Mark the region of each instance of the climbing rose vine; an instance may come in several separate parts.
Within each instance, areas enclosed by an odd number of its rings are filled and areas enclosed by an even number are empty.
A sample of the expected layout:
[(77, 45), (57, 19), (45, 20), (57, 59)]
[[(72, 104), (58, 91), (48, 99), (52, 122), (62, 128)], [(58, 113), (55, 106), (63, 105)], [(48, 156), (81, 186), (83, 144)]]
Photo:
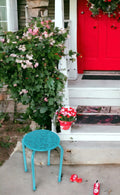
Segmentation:
[[(51, 120), (55, 112), (61, 105), (63, 94), (64, 85), (66, 80), (66, 76), (60, 72), (58, 68), (58, 64), (62, 56), (65, 56), (64, 51), (65, 48), (64, 43), (68, 36), (68, 32), (64, 29), (54, 28), (54, 24), (49, 20), (44, 20), (36, 19), (30, 23), (29, 27), (28, 27), (21, 31), (21, 30), (16, 33), (8, 32), (6, 35), (7, 38), (4, 42), (3, 38), (0, 42), (0, 72), (1, 84), (7, 84), (12, 97), (18, 102), (20, 102), (25, 105), (29, 105), (26, 112), (29, 117), (35, 121), (42, 127), (50, 128), (51, 124)], [(67, 55), (72, 56), (75, 52), (69, 51)]]

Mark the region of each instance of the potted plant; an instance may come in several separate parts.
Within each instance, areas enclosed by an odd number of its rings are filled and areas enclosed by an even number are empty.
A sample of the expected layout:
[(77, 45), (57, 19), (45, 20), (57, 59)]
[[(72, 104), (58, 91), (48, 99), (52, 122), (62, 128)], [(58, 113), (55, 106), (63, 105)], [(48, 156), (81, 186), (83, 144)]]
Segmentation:
[(70, 128), (73, 122), (75, 121), (76, 117), (76, 110), (74, 108), (70, 107), (62, 107), (57, 113), (57, 118), (60, 124), (61, 131), (64, 130), (70, 130)]

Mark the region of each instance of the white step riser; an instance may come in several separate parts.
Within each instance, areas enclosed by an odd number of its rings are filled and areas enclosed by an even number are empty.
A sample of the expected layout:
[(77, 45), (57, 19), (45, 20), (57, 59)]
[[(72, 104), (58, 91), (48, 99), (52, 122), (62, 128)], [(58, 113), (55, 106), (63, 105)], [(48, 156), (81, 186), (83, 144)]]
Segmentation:
[(104, 141), (109, 142), (120, 141), (120, 133), (99, 133), (95, 132), (97, 133), (80, 133), (64, 134), (59, 134), (60, 139), (64, 141), (70, 141), (68, 140), (75, 141), (87, 141), (91, 142), (92, 140), (92, 142), (97, 141), (99, 142)]
[(96, 98), (90, 98), (92, 99), (86, 98), (82, 98), (84, 99), (78, 98), (70, 98), (69, 101), (70, 106), (77, 107), (78, 105), (85, 106), (120, 106), (120, 99), (104, 99), (100, 98), (102, 99)]
[(69, 96), (70, 106), (74, 106), (76, 107), (77, 105), (86, 106), (120, 106), (120, 89), (112, 89), (106, 88), (108, 89), (91, 88), (81, 89), (83, 88), (69, 88)]
[(69, 97), (72, 98), (70, 97), (74, 98), (72, 97), (79, 98), (77, 97), (82, 98), (87, 98), (85, 97), (90, 98), (106, 98), (113, 99), (111, 98), (120, 99), (120, 89), (104, 89), (88, 88), (84, 89), (80, 88), (70, 88), (69, 91)]

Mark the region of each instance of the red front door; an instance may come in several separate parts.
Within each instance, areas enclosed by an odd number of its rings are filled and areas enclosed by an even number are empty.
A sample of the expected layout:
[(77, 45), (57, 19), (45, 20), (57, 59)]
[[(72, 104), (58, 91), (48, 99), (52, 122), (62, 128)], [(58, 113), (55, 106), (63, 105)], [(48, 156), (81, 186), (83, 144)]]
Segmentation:
[(78, 15), (77, 34), (77, 42), (78, 52), (82, 54), (82, 58), (78, 57), (78, 73), (83, 73), (84, 70), (96, 70), (111, 71), (120, 70), (120, 23), (116, 19), (110, 18), (109, 19), (107, 15), (100, 15), (94, 18), (91, 17), (91, 12), (90, 12), (88, 7), (87, 6), (87, 0), (78, 0), (77, 11)]

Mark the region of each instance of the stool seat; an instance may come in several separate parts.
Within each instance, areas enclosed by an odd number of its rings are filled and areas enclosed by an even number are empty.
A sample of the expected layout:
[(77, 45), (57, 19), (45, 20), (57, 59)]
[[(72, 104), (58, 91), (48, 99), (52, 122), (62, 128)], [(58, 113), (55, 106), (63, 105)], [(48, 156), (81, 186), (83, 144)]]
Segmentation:
[(62, 169), (63, 157), (64, 151), (61, 145), (60, 144), (60, 140), (59, 136), (55, 133), (49, 130), (45, 130), (39, 129), (41, 130), (36, 130), (29, 133), (24, 136), (22, 140), (23, 157), (24, 163), (24, 168), (26, 173), (27, 171), (27, 164), (25, 150), (26, 147), (32, 150), (31, 161), (32, 173), (33, 189), (35, 192), (36, 188), (35, 175), (34, 160), (35, 152), (37, 151), (41, 152), (46, 151), (48, 152), (48, 165), (50, 165), (50, 154), (51, 150), (56, 149), (54, 148), (59, 147), (60, 151), (60, 160), (59, 171), (58, 182), (62, 181), (61, 180)]
[(32, 150), (39, 151), (46, 151), (54, 149), (59, 145), (60, 141), (60, 139), (56, 133), (55, 135), (55, 133), (48, 130), (37, 130), (33, 131), (25, 135), (24, 139), (23, 137), (24, 144), (26, 147)]

